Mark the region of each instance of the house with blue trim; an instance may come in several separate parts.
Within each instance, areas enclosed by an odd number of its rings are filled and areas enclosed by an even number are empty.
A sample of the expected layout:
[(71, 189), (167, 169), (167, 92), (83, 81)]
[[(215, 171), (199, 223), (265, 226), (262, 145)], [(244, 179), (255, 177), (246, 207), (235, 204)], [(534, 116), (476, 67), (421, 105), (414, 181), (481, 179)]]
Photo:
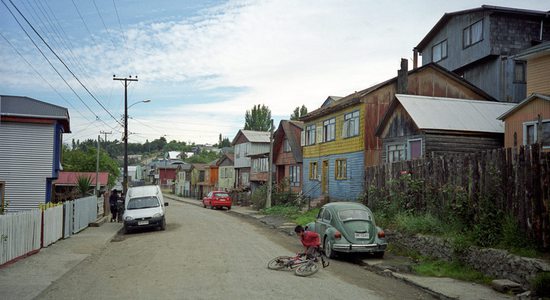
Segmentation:
[(54, 181), (58, 178), (61, 167), (62, 137), (64, 133), (70, 133), (70, 121), (68, 109), (31, 98), (18, 96), (0, 96), (0, 204), (4, 211), (9, 212), (38, 208), (39, 204), (51, 202)]

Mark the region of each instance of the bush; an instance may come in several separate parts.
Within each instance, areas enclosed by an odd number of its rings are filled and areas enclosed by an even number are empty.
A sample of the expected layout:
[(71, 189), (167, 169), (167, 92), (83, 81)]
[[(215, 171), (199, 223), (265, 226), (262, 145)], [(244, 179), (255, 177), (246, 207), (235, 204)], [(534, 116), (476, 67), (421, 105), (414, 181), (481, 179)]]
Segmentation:
[(419, 215), (415, 215), (408, 213), (398, 213), (395, 218), (396, 225), (397, 229), (404, 232), (415, 233), (430, 234), (434, 234), (439, 235), (443, 233), (444, 227), (442, 223), (435, 217), (428, 213), (423, 214)]
[(536, 296), (541, 297), (550, 297), (550, 272), (544, 272), (537, 274), (537, 276), (531, 281), (531, 285), (532, 289), (536, 294)]
[(257, 188), (252, 192), (251, 196), (251, 200), (254, 207), (259, 210), (265, 208), (267, 196), (267, 187), (268, 186), (264, 185)]

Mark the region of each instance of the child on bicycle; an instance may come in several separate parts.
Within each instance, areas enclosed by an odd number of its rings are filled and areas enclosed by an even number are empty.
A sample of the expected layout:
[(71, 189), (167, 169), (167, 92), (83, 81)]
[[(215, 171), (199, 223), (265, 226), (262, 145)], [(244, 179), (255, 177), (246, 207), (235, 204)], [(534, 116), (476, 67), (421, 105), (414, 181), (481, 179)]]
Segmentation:
[(320, 236), (316, 232), (310, 231), (306, 231), (301, 225), (297, 225), (294, 230), (305, 248), (305, 254), (307, 258), (315, 257), (319, 251), (320, 243)]

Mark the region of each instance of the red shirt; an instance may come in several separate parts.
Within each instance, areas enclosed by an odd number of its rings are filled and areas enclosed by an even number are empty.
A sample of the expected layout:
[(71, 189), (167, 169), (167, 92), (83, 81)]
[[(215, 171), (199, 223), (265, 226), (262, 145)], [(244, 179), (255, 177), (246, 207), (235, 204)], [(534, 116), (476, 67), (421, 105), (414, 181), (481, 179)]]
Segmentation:
[(320, 238), (318, 233), (311, 231), (304, 231), (301, 237), (301, 241), (304, 247), (315, 247), (320, 246)]

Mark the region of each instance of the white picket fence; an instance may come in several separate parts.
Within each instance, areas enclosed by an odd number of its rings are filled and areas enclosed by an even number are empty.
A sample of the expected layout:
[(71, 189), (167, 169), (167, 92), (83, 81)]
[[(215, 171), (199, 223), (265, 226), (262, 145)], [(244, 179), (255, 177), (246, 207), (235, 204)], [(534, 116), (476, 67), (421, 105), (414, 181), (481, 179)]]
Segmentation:
[(25, 211), (4, 215), (0, 215), (0, 265), (36, 250), (40, 249), (41, 235), (41, 212), (38, 208), (34, 210)]
[(47, 247), (63, 237), (63, 205), (57, 205), (57, 206), (46, 208), (43, 212), (43, 247)]
[(66, 202), (62, 205), (50, 206), (46, 206), (43, 211), (40, 209), (36, 209), (3, 215), (0, 215), (0, 265), (40, 249), (41, 247), (47, 247), (62, 238), (66, 238), (83, 230), (92, 222), (97, 221), (97, 205), (98, 201), (95, 195)]

